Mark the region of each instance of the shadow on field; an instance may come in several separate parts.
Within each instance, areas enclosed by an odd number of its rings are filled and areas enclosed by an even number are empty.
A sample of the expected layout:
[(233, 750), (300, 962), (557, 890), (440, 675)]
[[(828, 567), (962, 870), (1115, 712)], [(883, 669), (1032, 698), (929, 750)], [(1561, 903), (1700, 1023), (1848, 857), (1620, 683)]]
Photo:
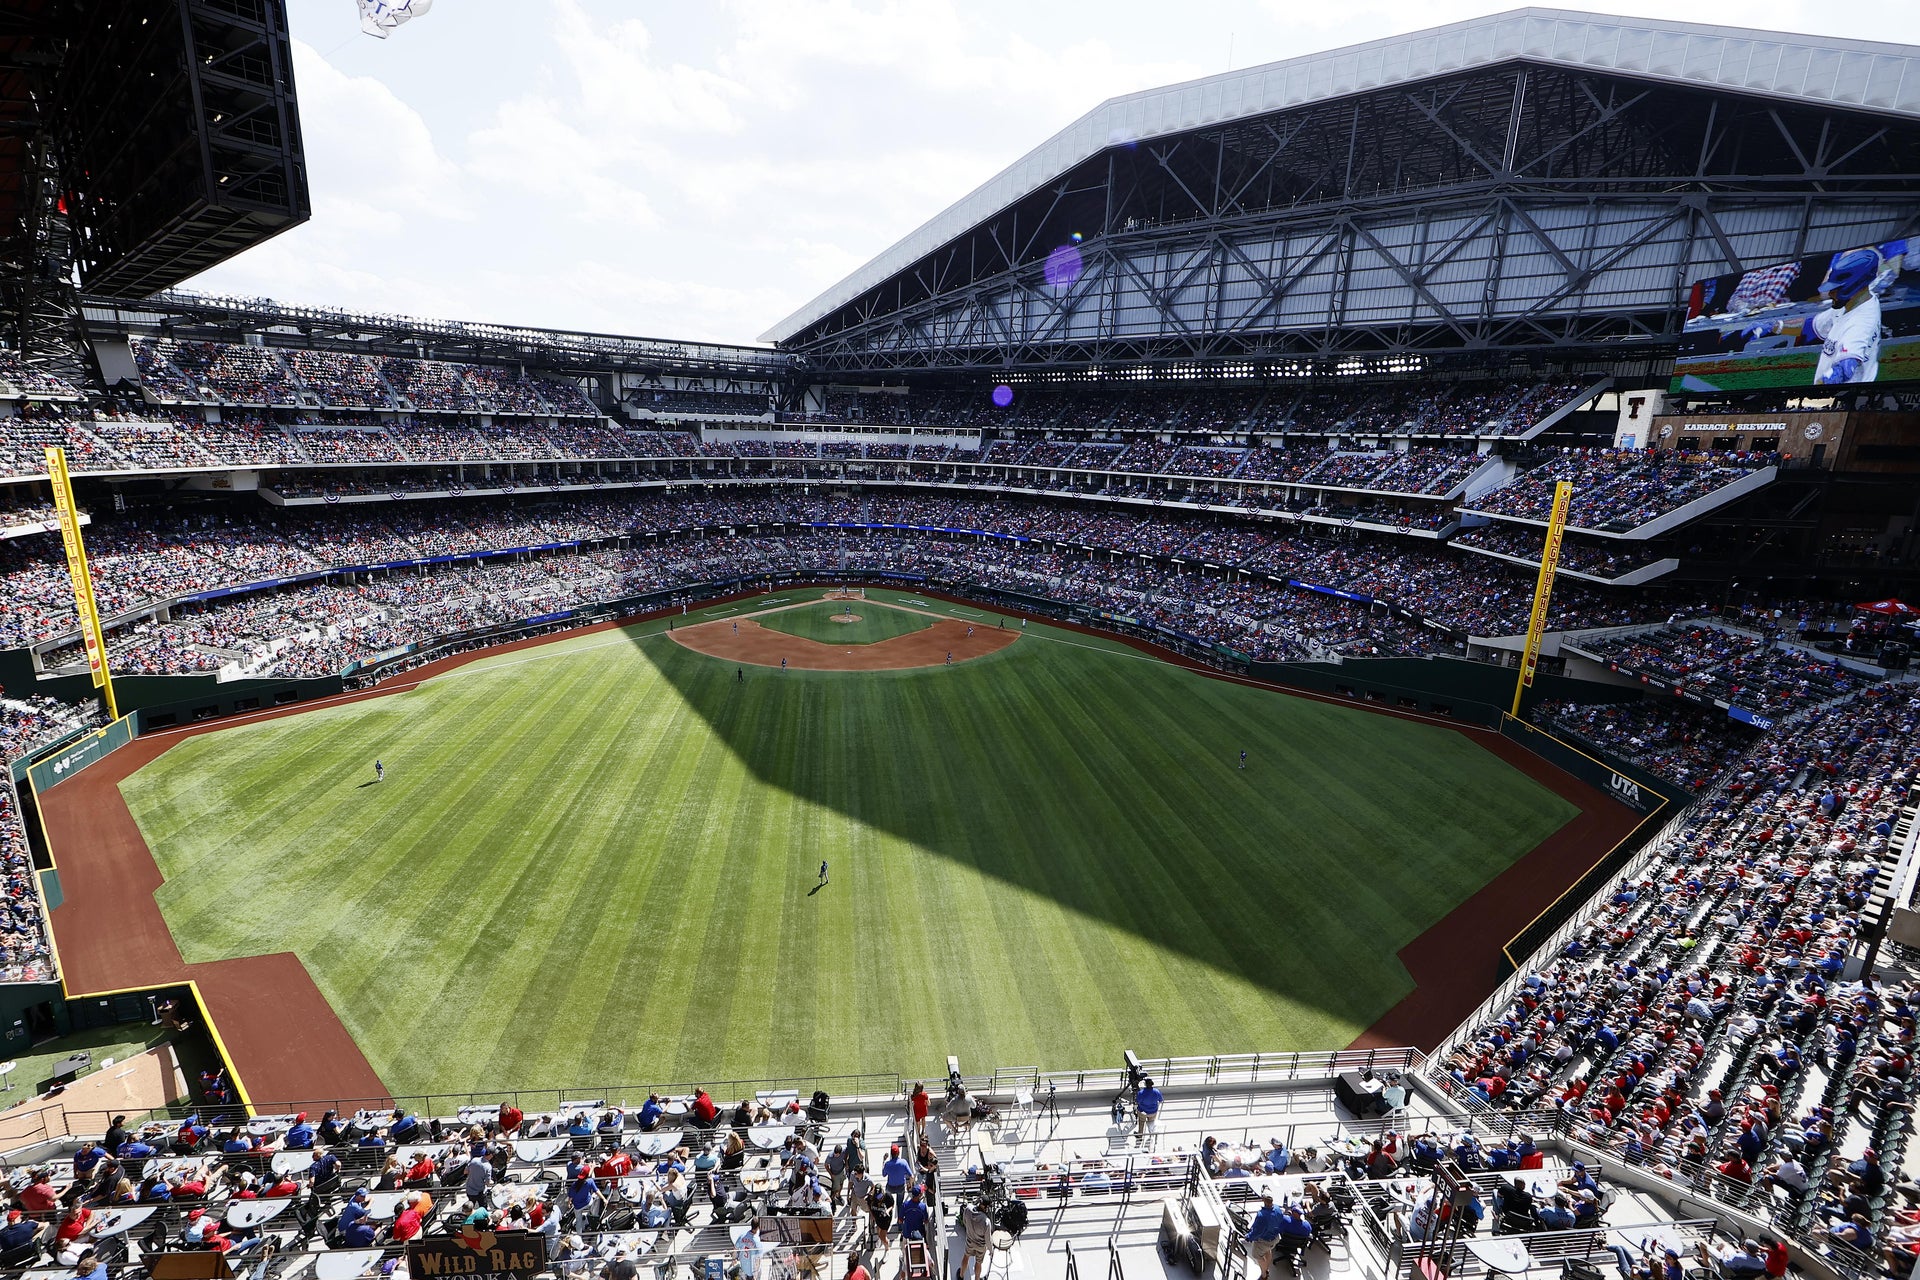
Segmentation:
[[(1405, 991), (1393, 952), (1481, 886), (1490, 871), (1486, 851), (1509, 839), (1507, 858), (1519, 856), (1559, 824), (1523, 831), (1488, 822), (1503, 797), (1485, 769), (1464, 780), (1448, 747), (1478, 750), (1450, 730), (1398, 723), (1337, 707), (1242, 689), (1148, 660), (1100, 659), (1073, 645), (1035, 640), (959, 666), (861, 674), (759, 669), (741, 686), (734, 663), (702, 657), (659, 635), (635, 644), (760, 781), (1296, 1002), (1366, 1026)], [(1424, 846), (1403, 859), (1395, 853), (1417, 838)]]

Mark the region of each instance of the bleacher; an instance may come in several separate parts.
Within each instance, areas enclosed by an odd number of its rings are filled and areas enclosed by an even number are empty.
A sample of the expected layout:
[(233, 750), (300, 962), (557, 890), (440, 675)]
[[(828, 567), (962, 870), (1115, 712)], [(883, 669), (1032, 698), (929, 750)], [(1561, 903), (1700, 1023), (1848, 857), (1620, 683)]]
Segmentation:
[[(1862, 983), (1846, 976), (1858, 918), (1900, 852), (1889, 837), (1909, 802), (1920, 716), (1905, 689), (1881, 685), (1819, 707), (1756, 738), (1670, 830), (1579, 914), (1436, 1055), (1436, 1079), (1469, 1105), (1593, 1151), (1764, 1221), (1853, 1267), (1824, 1232), (1825, 1223), (1863, 1210), (1877, 1233), (1894, 1211), (1885, 1190), (1854, 1200), (1840, 1178), (1870, 1148), (1897, 1159), (1912, 1125), (1909, 1100), (1912, 974)], [(1791, 1155), (1808, 1191), (1765, 1180)]]
[(1468, 508), (1478, 514), (1541, 521), (1550, 517), (1557, 482), (1568, 481), (1575, 486), (1567, 517), (1569, 526), (1606, 532), (1625, 532), (1647, 524), (1732, 485), (1779, 461), (1771, 454), (1686, 455), (1662, 452), (1572, 449), (1475, 498)]

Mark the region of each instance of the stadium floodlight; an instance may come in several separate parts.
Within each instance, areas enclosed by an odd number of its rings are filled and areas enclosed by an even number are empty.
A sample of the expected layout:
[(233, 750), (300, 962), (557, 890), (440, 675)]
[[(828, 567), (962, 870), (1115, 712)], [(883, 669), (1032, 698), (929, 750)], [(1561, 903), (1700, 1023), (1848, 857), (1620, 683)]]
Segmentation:
[(432, 0), (357, 0), (361, 16), (361, 27), (364, 33), (384, 40), (390, 31), (412, 19), (426, 14), (432, 6)]

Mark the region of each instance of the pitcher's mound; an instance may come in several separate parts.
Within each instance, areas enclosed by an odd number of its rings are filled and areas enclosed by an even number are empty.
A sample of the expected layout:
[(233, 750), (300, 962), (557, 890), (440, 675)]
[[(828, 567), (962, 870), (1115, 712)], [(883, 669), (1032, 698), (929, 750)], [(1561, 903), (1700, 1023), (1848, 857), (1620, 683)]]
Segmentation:
[(863, 620), (862, 615), (846, 613), (830, 615), (830, 621), (842, 624), (850, 624), (857, 623)]

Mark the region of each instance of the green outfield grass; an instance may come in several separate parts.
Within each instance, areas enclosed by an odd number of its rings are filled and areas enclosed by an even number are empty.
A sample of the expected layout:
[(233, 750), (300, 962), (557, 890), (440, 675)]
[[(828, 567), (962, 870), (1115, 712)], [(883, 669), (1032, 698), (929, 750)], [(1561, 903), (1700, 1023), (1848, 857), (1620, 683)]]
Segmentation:
[[(1111, 1065), (1124, 1045), (1148, 1055), (1341, 1047), (1410, 989), (1395, 951), (1574, 815), (1570, 806), (1455, 731), (1208, 679), (1105, 640), (1033, 624), (1001, 653), (950, 668), (870, 673), (752, 671), (687, 652), (659, 632), (663, 622), (491, 657), (410, 692), (188, 738), (121, 786), (166, 876), (158, 901), (190, 962), (294, 948), (391, 1088), (399, 1093), (819, 1076), (866, 1070), (939, 1073), (950, 1051), (973, 1065)], [(763, 607), (743, 601), (675, 618), (679, 625)], [(933, 605), (970, 622), (983, 610)]]
[[(819, 601), (794, 608), (783, 608), (755, 615), (755, 621), (763, 627), (827, 644), (870, 644), (928, 629), (935, 620), (921, 614), (868, 601), (853, 600), (832, 602)], [(849, 611), (860, 620), (852, 623), (833, 621), (834, 615)]]

